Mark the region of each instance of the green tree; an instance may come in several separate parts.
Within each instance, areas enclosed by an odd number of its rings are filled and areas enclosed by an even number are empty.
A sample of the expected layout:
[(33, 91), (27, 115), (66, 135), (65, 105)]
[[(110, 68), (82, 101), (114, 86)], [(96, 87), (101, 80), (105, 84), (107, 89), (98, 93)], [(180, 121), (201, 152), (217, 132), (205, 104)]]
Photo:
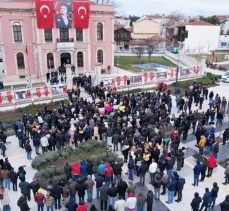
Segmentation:
[(220, 22), (219, 18), (215, 15), (214, 16), (204, 17), (205, 16), (200, 16), (200, 20), (203, 21), (207, 22), (214, 25), (219, 25), (220, 23)]

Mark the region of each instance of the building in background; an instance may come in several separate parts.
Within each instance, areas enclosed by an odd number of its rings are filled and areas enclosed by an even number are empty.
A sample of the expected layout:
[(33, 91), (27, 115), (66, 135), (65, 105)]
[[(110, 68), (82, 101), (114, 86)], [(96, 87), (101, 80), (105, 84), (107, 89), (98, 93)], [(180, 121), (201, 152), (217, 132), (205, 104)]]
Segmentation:
[(129, 17), (121, 16), (115, 16), (115, 18), (114, 25), (120, 27), (127, 28), (127, 29), (131, 28), (131, 21)]
[(129, 30), (125, 28), (121, 27), (122, 28), (118, 28), (114, 31), (114, 35), (115, 45), (116, 46), (115, 51), (128, 51), (129, 49), (129, 43), (131, 39), (131, 33), (129, 28)]
[(217, 49), (219, 44), (220, 28), (220, 26), (214, 25), (211, 24), (203, 21), (194, 21), (192, 22), (186, 22), (180, 23), (167, 27), (166, 36), (166, 46), (169, 50), (170, 49), (174, 47), (180, 47), (180, 49), (190, 54), (204, 54), (208, 53), (213, 50)]
[(89, 29), (57, 28), (55, 24), (54, 29), (38, 29), (36, 19), (36, 8), (34, 0), (13, 0), (9, 1), (0, 2), (0, 40), (4, 73), (4, 80), (10, 82), (24, 78), (42, 78), (49, 71), (57, 70), (60, 65), (75, 65), (77, 74), (88, 74), (93, 72), (98, 64), (102, 65), (102, 69), (107, 70), (113, 69), (114, 35), (113, 36), (114, 11), (112, 6), (108, 5), (100, 5), (91, 3), (89, 25)]

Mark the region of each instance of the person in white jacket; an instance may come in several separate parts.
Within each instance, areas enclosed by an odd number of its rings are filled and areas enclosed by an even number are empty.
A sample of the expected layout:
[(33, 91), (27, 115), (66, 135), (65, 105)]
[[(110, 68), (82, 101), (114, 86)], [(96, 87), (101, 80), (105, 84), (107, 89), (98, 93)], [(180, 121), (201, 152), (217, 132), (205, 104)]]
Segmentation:
[(154, 186), (155, 180), (155, 176), (158, 166), (154, 159), (152, 159), (152, 162), (149, 167), (149, 172), (152, 186), (153, 184)]
[(130, 193), (127, 199), (126, 200), (125, 207), (126, 205), (127, 210), (133, 210), (131, 211), (135, 210), (137, 202), (137, 200), (133, 193)]
[(49, 143), (48, 144), (48, 139), (50, 135), (48, 133), (47, 135), (42, 137), (40, 141), (41, 141), (42, 151), (42, 153), (44, 153), (48, 151), (48, 147)]
[(116, 201), (114, 205), (114, 209), (117, 211), (125, 211), (125, 201), (120, 195), (117, 201)]

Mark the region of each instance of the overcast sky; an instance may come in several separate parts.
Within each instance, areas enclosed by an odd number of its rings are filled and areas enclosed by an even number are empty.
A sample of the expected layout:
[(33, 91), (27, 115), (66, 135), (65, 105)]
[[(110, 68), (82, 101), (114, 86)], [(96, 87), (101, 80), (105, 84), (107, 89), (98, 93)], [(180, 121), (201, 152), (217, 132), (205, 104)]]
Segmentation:
[(223, 15), (228, 14), (229, 16), (229, 0), (118, 0), (121, 4), (119, 11), (120, 11), (120, 14), (133, 15), (133, 14), (141, 16), (141, 15), (148, 14), (157, 14), (155, 13), (164, 14), (169, 14), (175, 11), (186, 14), (187, 15)]

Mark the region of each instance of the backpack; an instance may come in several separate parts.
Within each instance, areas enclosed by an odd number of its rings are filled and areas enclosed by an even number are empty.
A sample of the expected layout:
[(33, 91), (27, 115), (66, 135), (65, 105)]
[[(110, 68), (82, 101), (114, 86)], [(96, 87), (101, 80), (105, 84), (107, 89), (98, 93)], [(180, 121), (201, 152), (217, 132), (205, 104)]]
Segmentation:
[(18, 175), (20, 179), (21, 178), (24, 178), (25, 176), (23, 171), (19, 171)]

